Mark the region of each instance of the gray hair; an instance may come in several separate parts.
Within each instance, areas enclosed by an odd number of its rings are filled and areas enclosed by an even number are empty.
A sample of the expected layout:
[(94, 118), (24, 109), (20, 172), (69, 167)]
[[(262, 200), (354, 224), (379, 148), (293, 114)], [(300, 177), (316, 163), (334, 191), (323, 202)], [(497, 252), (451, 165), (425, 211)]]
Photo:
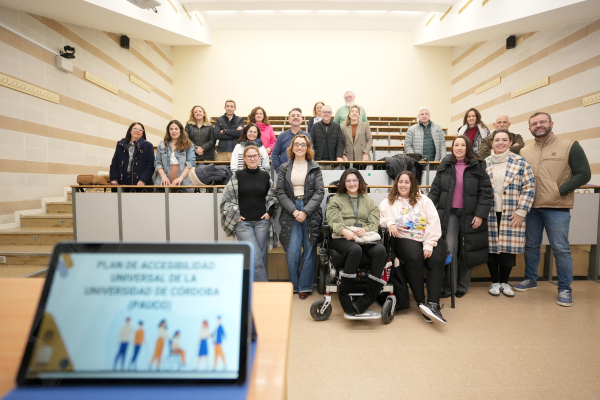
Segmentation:
[(344, 93), (344, 98), (347, 93), (352, 93), (350, 94), (355, 95), (355, 93), (353, 91), (349, 90), (345, 92)]
[(421, 111), (427, 109), (429, 111), (430, 111), (429, 107), (423, 106), (424, 107), (420, 107), (418, 110), (417, 116), (418, 115), (419, 115)]
[(498, 118), (505, 116), (506, 117), (507, 117), (508, 122), (510, 123), (510, 117), (506, 114), (499, 114), (498, 116), (497, 114), (496, 120), (497, 122)]
[(331, 106), (329, 105), (323, 105), (322, 109), (325, 109), (323, 108), (328, 107), (332, 110), (333, 110)]

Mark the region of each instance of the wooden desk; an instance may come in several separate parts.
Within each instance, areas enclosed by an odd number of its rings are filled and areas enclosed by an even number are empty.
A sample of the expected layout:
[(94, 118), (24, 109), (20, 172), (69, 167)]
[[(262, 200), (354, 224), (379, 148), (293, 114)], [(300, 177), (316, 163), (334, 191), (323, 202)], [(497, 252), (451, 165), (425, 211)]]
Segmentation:
[[(254, 283), (253, 299), (253, 312), (259, 339), (251, 380), (248, 399), (285, 399), (287, 395), (287, 361), (291, 321), (292, 285), (286, 282)], [(44, 279), (0, 278), (0, 397), (2, 397), (15, 386), (16, 376), (20, 363), (44, 282)]]

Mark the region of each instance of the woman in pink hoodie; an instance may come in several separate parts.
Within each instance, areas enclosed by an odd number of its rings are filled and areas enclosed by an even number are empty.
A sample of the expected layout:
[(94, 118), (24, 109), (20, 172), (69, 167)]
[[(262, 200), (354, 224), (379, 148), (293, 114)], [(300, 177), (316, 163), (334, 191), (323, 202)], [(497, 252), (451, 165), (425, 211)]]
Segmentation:
[[(421, 311), (426, 322), (432, 322), (431, 318), (442, 323), (446, 323), (440, 311), (439, 301), (445, 277), (444, 267), (445, 263), (447, 248), (445, 241), (441, 238), (442, 232), (438, 213), (432, 201), (420, 193), (417, 180), (415, 174), (409, 171), (404, 171), (397, 175), (389, 194), (388, 198), (383, 200), (380, 205), (380, 225), (388, 228), (393, 240), (395, 255), (402, 260), (413, 295)], [(427, 302), (425, 302), (423, 267), (429, 270), (427, 281)]]
[(253, 108), (248, 117), (250, 123), (256, 124), (260, 131), (261, 135), (260, 135), (262, 143), (269, 156), (270, 155), (277, 139), (275, 135), (272, 127), (269, 122), (268, 117), (265, 110), (260, 106)]

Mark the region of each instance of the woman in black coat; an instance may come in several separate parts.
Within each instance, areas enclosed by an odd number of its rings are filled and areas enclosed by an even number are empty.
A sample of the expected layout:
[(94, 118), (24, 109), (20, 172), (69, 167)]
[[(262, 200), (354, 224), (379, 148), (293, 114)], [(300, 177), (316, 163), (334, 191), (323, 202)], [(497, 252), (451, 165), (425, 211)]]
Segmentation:
[(189, 138), (193, 143), (195, 147), (196, 161), (214, 161), (216, 157), (215, 152), (215, 145), (216, 141), (214, 138), (213, 127), (210, 123), (203, 107), (197, 105), (192, 108), (190, 117), (185, 127), (185, 131), (187, 132)]
[[(313, 160), (314, 154), (310, 140), (305, 134), (297, 134), (292, 140), (287, 151), (289, 161), (282, 165), (279, 170), (276, 192), (277, 199), (283, 208), (280, 218), (281, 231), (279, 237), (286, 253), (289, 277), (293, 285), (293, 291), (299, 293), (299, 298), (305, 300), (312, 291), (316, 253), (316, 248), (323, 218), (322, 216), (321, 203), (324, 196), (324, 186), (320, 166)], [(302, 260), (302, 269), (300, 272), (300, 264)]]
[[(465, 135), (455, 137), (452, 143), (452, 154), (446, 156), (442, 161), (439, 166), (428, 197), (433, 201), (439, 214), (442, 228), (442, 236), (447, 243), (448, 249), (458, 261), (456, 297), (463, 297), (469, 289), (471, 277), (471, 268), (481, 264), (486, 264), (488, 259), (488, 231), (487, 218), (493, 203), (493, 191), (484, 160), (480, 160), (474, 152), (472, 143)], [(447, 272), (441, 297), (449, 297), (451, 292), (451, 283)]]
[(120, 140), (117, 144), (110, 168), (110, 180), (112, 185), (136, 185), (140, 186), (152, 184), (152, 176), (154, 172), (154, 160), (155, 162), (154, 149), (152, 143), (146, 141), (145, 128), (140, 122), (134, 122), (129, 127), (125, 138)]

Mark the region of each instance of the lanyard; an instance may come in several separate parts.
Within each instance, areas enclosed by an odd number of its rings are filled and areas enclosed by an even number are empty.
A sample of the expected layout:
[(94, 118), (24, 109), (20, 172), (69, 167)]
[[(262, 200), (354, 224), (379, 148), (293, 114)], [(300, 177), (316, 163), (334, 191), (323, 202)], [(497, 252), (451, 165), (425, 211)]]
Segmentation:
[(353, 212), (354, 212), (356, 220), (355, 226), (358, 226), (358, 218), (359, 202), (360, 196), (361, 195), (357, 196), (357, 203), (356, 210), (354, 207), (352, 203), (351, 197), (348, 194), (348, 198)]

